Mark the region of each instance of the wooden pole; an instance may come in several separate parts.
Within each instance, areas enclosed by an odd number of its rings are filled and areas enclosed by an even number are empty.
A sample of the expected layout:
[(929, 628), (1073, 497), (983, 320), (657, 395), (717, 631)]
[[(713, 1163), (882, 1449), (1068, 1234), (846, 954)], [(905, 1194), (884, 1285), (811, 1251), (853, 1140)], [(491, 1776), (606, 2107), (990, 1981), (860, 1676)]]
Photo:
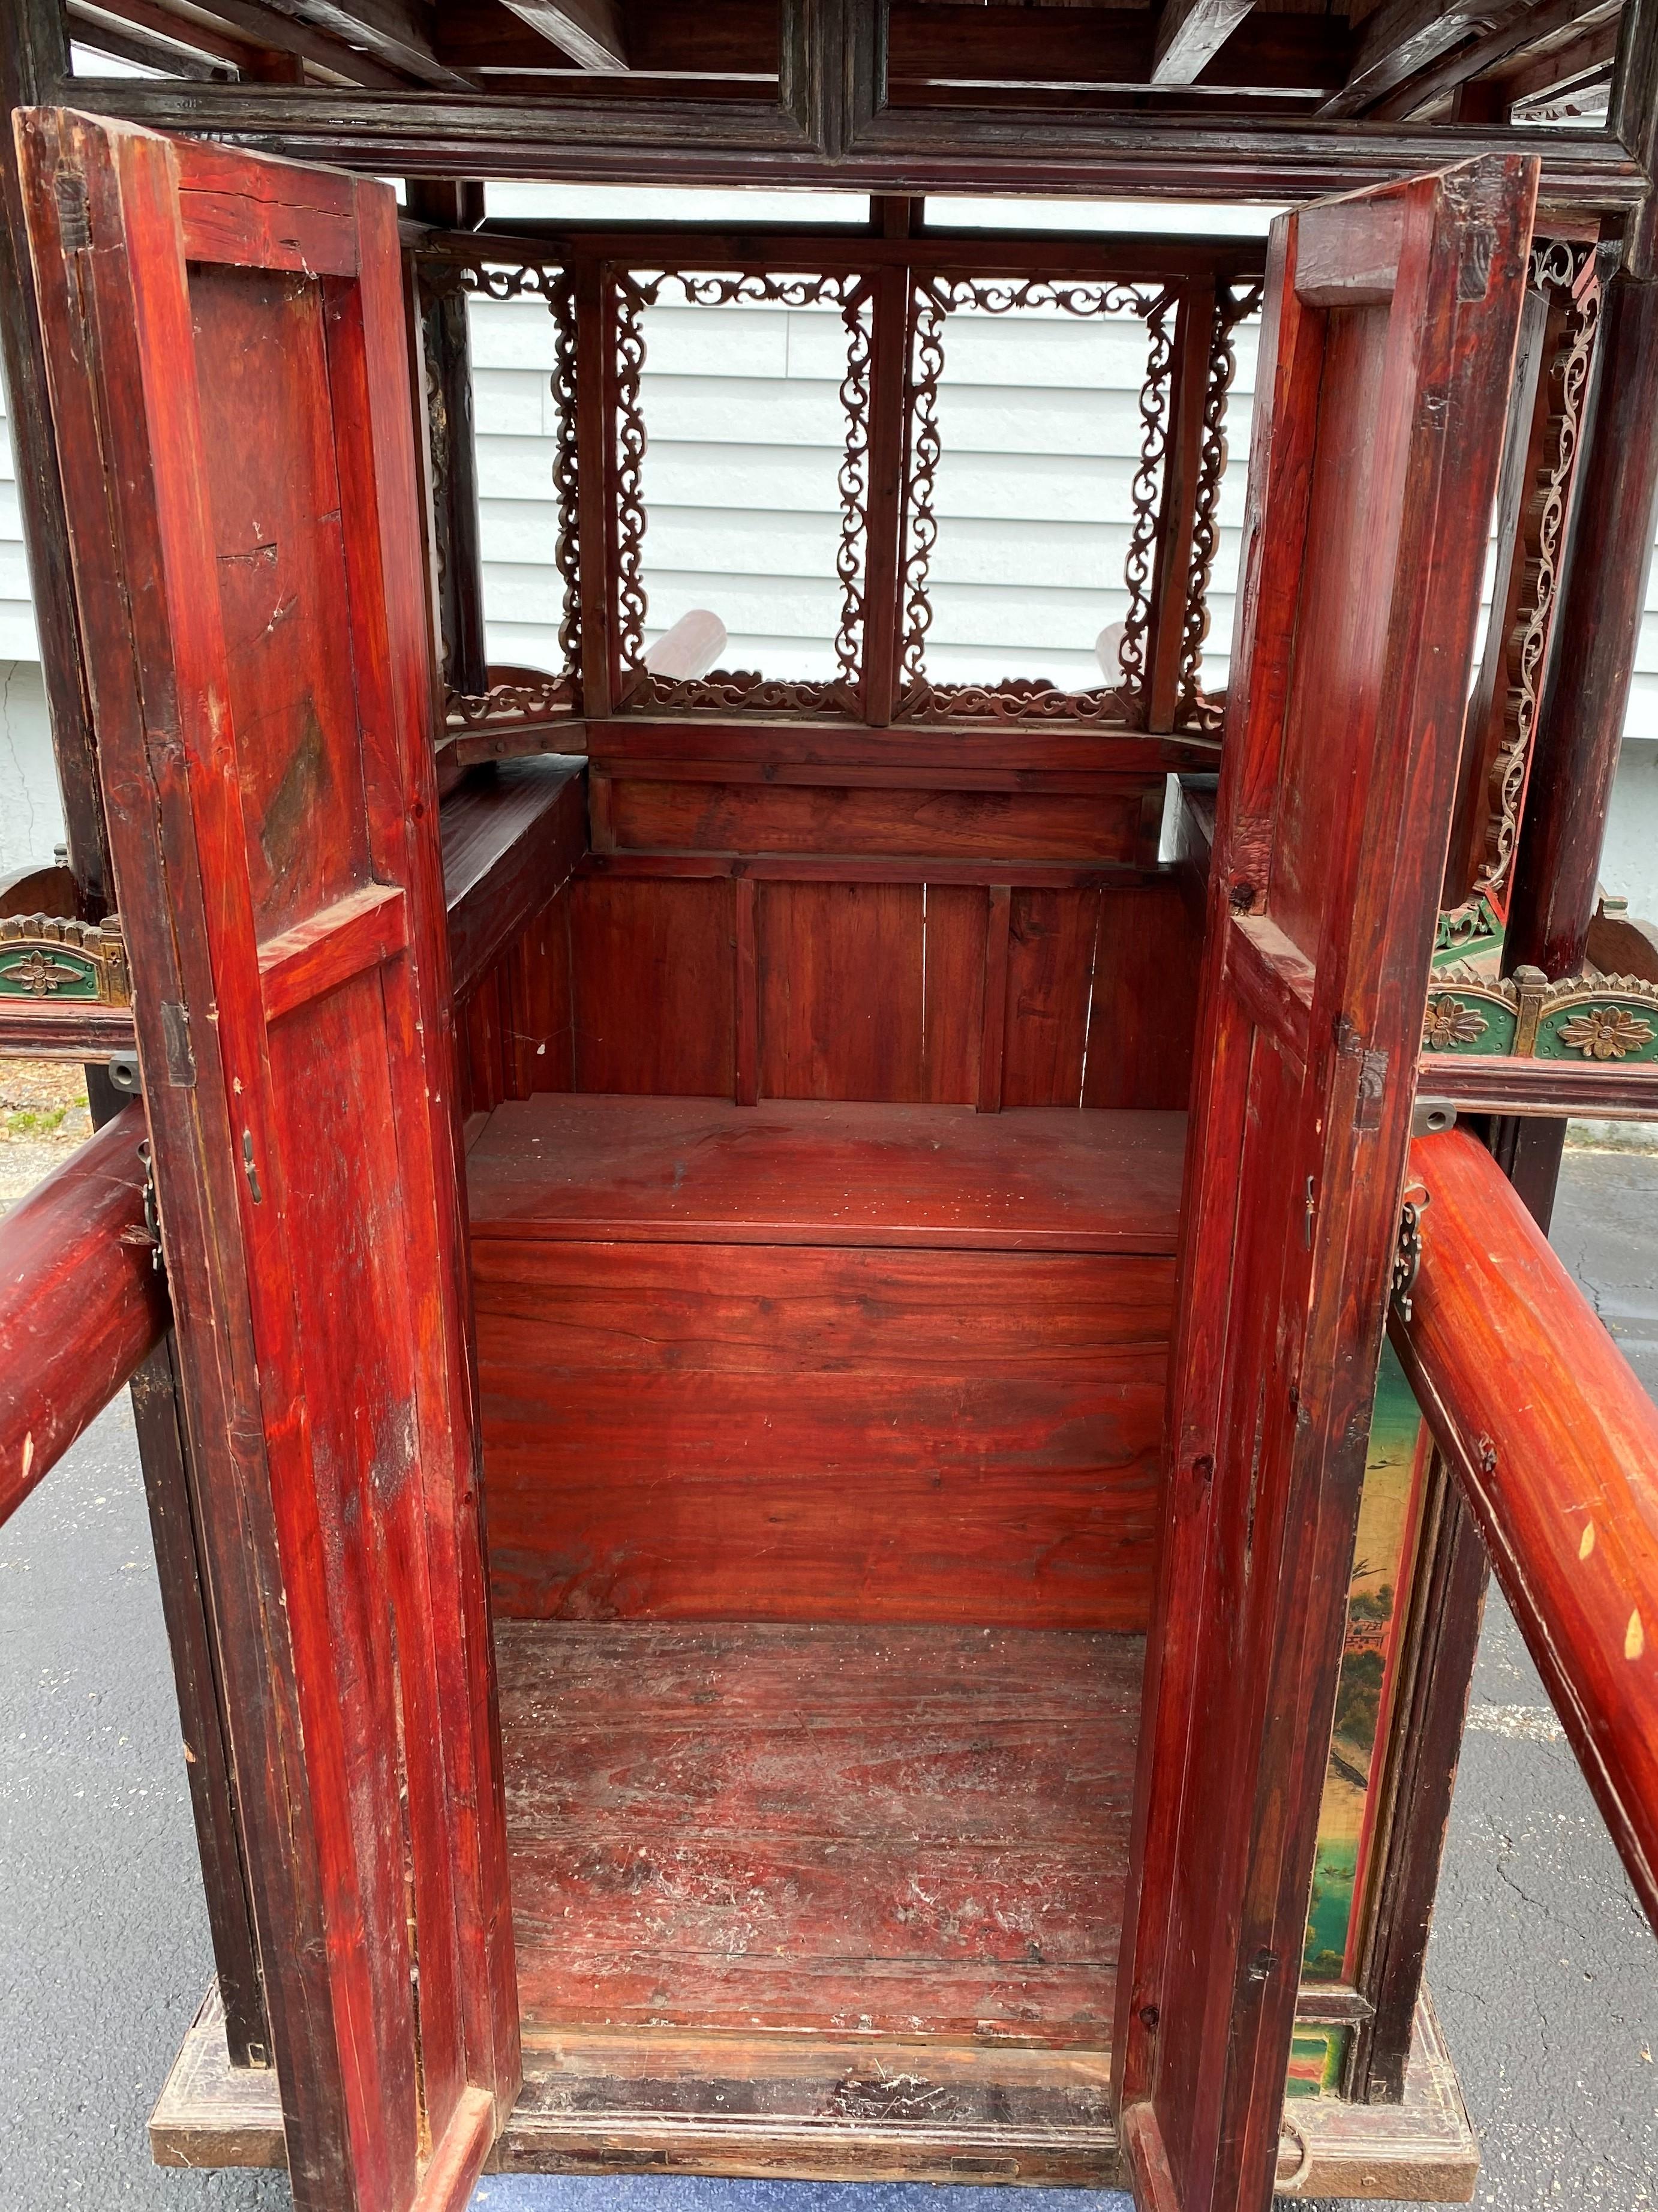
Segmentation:
[(12, 110), (52, 98), (69, 73), (68, 40), (60, 0), (14, 0), (0, 47), (0, 335), (27, 559), (78, 910), (83, 919), (100, 919), (113, 902), (93, 730), (69, 558), (67, 529), (24, 225), (16, 150), (10, 125)]
[(146, 1131), (142, 1110), (130, 1106), (33, 1191), (0, 1224), (0, 1524), (3, 1522), (125, 1382), (167, 1330), (167, 1293), (144, 1237), (144, 1168), (138, 1149)]

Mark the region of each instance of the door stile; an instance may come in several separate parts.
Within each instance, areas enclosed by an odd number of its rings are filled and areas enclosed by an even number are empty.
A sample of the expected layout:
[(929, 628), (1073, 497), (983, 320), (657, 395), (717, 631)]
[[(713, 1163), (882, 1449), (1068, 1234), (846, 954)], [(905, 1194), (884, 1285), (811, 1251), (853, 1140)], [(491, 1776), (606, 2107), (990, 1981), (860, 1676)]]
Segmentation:
[(1463, 702), (1536, 181), (1529, 164), (1497, 158), (1287, 217), (1273, 235), (1263, 357), (1274, 359), (1271, 404), (1259, 410), (1222, 780), (1175, 1352), (1171, 1366), (1169, 1498), (1150, 1646), (1145, 1723), (1116, 2035), (1124, 2126), (1143, 2203), (1190, 2211), (1270, 2201), (1357, 1502), (1408, 1132), (1414, 1066), (1454, 787)]
[[(476, 1735), (489, 1687), (465, 1313), (422, 1243), (457, 1238), (459, 1213), (440, 926), (431, 931), (433, 872), (409, 858), (437, 840), (416, 658), (368, 635), (376, 599), (404, 583), (377, 571), (387, 487), (360, 479), (317, 527), (348, 536), (361, 738), (375, 876), (407, 914), (304, 994), (305, 927), (325, 933), (330, 911), (259, 943), (247, 870), (250, 848), (201, 455), (204, 434), (186, 261), (322, 277), (344, 363), (353, 315), (375, 330), (375, 462), (392, 470), (386, 507), (415, 515), (410, 424), (386, 434), (408, 379), (394, 317), (395, 382), (386, 377), (387, 301), (360, 266), (357, 215), (385, 190), (39, 110), (18, 123), (116, 866), (135, 978), (136, 1023), (216, 1602), (223, 1624), (228, 1717), (296, 2205), (392, 2211), (413, 2203), (425, 2154), (458, 2120), (477, 2131), (476, 2088), (509, 2104), (516, 2087), (516, 2016), (501, 1847), (485, 1843), (501, 1808), (493, 1726)], [(320, 1264), (305, 1204), (328, 1189), (326, 1160), (306, 1157), (286, 1024), (320, 1024), (306, 1044), (338, 1040), (358, 988), (379, 993), (385, 1017), (386, 1129), (404, 1182), (379, 1182), (367, 1262), (391, 1321), (379, 1371), (342, 1373), (301, 1309), (301, 1270)], [(404, 1875), (411, 1861), (421, 1960), (418, 2027)], [(450, 1801), (464, 1793), (457, 1897), (447, 1859)], [(285, 998), (265, 1006), (261, 974), (281, 951)], [(468, 1985), (465, 2031), (455, 2018), (464, 1953), (484, 1985)], [(416, 776), (397, 850), (398, 773)], [(378, 1424), (374, 1449), (350, 1448), (351, 1422)], [(361, 459), (361, 441), (336, 436), (336, 455)], [(479, 1895), (491, 1864), (501, 1893)]]

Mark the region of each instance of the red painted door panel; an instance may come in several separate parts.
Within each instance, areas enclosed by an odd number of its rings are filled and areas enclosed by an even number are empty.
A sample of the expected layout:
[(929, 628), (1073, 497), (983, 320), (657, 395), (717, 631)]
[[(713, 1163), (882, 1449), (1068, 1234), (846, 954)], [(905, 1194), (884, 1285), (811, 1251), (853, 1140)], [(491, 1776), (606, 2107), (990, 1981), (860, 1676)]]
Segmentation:
[(1226, 720), (1171, 1377), (1169, 1488), (1149, 1653), (1133, 1856), (1114, 2050), (1124, 2136), (1145, 2212), (1263, 2212), (1270, 2203), (1357, 1510), (1413, 1099), (1413, 1079), (1535, 191), (1535, 164), (1500, 156), (1321, 205), (1280, 220), (1271, 243), (1240, 601)]
[(197, 1460), (242, 1827), (296, 2203), (308, 2212), (394, 2212), (469, 2184), (518, 2087), (517, 2015), (477, 1462), (475, 1397), (430, 719), (421, 533), (395, 204), (388, 187), (50, 111), (20, 118), (30, 225), (116, 879), (131, 956), (137, 1024), (187, 1412)]

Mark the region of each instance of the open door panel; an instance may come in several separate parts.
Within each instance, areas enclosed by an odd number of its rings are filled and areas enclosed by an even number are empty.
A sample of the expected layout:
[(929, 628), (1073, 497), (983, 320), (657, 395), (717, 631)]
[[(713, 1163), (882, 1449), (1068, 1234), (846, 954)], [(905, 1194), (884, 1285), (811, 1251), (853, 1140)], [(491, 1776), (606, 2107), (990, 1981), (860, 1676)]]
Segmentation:
[(114, 872), (137, 974), (137, 1032), (225, 1685), (240, 1815), (295, 2201), (306, 2212), (396, 2212), (462, 2202), (519, 2086), (518, 2031), (479, 1492), (417, 490), (394, 195), (385, 186), (42, 109), (17, 119)]
[(1262, 2212), (1270, 2202), (1358, 1499), (1412, 1107), (1413, 1079), (1537, 180), (1533, 162), (1500, 156), (1314, 207), (1279, 220), (1271, 246), (1240, 601), (1225, 726), (1171, 1381), (1169, 1489), (1148, 1656), (1133, 1847), (1114, 2047), (1123, 2140), (1143, 2212)]

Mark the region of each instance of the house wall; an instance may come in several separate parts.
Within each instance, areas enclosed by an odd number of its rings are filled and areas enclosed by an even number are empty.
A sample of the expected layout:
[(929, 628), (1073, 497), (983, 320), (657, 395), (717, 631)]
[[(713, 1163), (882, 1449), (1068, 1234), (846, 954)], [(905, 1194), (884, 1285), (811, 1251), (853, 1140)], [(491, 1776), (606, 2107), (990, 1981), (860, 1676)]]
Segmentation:
[[(944, 681), (1035, 675), (1078, 686), (1100, 680), (1093, 645), (1101, 628), (1121, 617), (1130, 487), (1139, 448), (1143, 335), (1130, 319), (1085, 324), (1053, 313), (952, 316), (947, 326), (928, 672)], [(728, 626), (727, 665), (788, 677), (829, 674), (840, 595), (832, 578), (838, 531), (839, 386), (845, 369), (845, 335), (836, 311), (751, 304), (718, 312), (665, 303), (647, 313), (645, 377), (647, 638), (692, 607), (711, 607)], [(556, 665), (561, 590), (554, 556), (552, 328), (544, 307), (484, 301), (475, 304), (474, 343), (488, 643), (492, 659)], [(61, 832), (9, 441), (0, 463), (0, 871), (48, 858)], [(1658, 916), (1658, 568), (1642, 631), (1604, 877), (1640, 913)], [(1232, 462), (1223, 493), (1205, 682), (1224, 683), (1246, 466), (1256, 332), (1245, 326), (1227, 424)], [(602, 197), (593, 190), (491, 186), (491, 212), (588, 211)], [(760, 193), (744, 203), (760, 219), (856, 215), (862, 204), (823, 196)], [(726, 199), (646, 191), (629, 197), (629, 215), (715, 213)], [(972, 202), (957, 210), (973, 222), (1054, 220), (1053, 208)], [(1132, 210), (1134, 221), (1202, 227), (1210, 210)], [(1262, 228), (1268, 211), (1230, 210), (1229, 228)], [(1131, 210), (1067, 209), (1106, 228)]]

